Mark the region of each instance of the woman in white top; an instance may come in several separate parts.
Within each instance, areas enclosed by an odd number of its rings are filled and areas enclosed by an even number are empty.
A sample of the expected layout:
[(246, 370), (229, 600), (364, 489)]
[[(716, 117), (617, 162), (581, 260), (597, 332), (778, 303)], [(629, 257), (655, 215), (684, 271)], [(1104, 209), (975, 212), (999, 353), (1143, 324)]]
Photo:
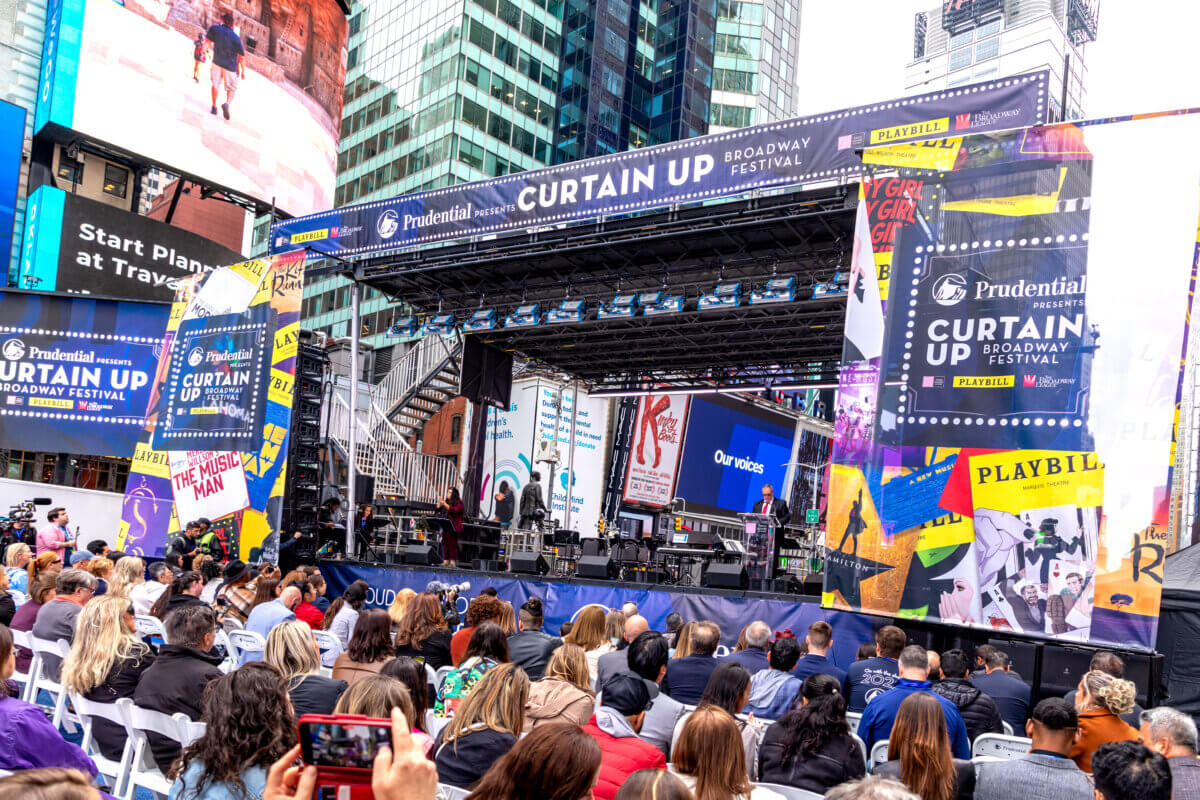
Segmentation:
[(331, 604), (325, 615), (323, 627), (340, 640), (343, 649), (347, 648), (361, 609), (365, 603), (370, 585), (360, 579), (349, 585), (342, 595)]
[(711, 705), (703, 705), (690, 715), (672, 749), (673, 762), (671, 769), (693, 793), (696, 800), (785, 800), (783, 795), (763, 787), (757, 787), (749, 782), (742, 739), (734, 717), (721, 708)]
[(606, 613), (602, 606), (593, 605), (584, 608), (575, 620), (572, 629), (563, 640), (566, 643), (577, 645), (584, 650), (588, 665), (591, 684), (594, 689), (598, 673), (598, 661), (600, 656), (615, 650), (615, 645), (606, 637)]
[(199, 598), (206, 604), (211, 605), (215, 603), (216, 594), (222, 583), (221, 565), (210, 557), (206, 556), (199, 566), (198, 570), (204, 578), (205, 582)]

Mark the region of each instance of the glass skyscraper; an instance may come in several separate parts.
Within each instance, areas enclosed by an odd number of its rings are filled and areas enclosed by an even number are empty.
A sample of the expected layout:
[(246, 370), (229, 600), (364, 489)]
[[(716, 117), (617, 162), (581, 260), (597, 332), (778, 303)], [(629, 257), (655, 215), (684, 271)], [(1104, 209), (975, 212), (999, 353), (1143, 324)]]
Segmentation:
[[(350, 18), (347, 73), (335, 203), (352, 204), (705, 134), (714, 126), (730, 128), (785, 118), (793, 113), (799, 0), (744, 2), (696, 0), (360, 0)], [(349, 335), (348, 283), (340, 277), (327, 277), (306, 286), (303, 325), (337, 336)], [(396, 312), (392, 304), (367, 292), (362, 309), (364, 340), (378, 348), (398, 342), (385, 334)]]

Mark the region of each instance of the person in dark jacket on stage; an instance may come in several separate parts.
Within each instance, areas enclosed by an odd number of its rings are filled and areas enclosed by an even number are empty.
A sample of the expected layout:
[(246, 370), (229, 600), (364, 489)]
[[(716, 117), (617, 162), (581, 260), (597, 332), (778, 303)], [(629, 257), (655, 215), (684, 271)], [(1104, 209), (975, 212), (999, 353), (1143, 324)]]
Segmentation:
[(981, 733), (1003, 733), (1001, 716), (996, 703), (969, 680), (969, 661), (965, 651), (952, 648), (941, 655), (940, 680), (931, 686), (931, 691), (951, 701), (958, 709), (966, 727), (969, 740), (973, 742)]
[(562, 644), (562, 640), (551, 636), (542, 630), (543, 620), (543, 604), (541, 598), (531, 597), (518, 610), (518, 620), (519, 632), (507, 636), (510, 659), (523, 668), (531, 680), (538, 680), (542, 678), (547, 664), (553, 651)]
[[(203, 712), (202, 696), (207, 683), (222, 674), (218, 666), (224, 658), (211, 654), (216, 632), (216, 617), (212, 609), (206, 606), (188, 606), (169, 613), (163, 623), (169, 644), (162, 645), (153, 664), (142, 673), (133, 696), (135, 705), (169, 714), (181, 712), (193, 720), (200, 720)], [(155, 762), (165, 774), (180, 753), (179, 744), (151, 732), (148, 737)]]
[(761, 782), (793, 787), (821, 795), (834, 786), (863, 777), (866, 771), (866, 760), (861, 747), (851, 734), (846, 718), (846, 703), (839, 682), (829, 675), (815, 674), (805, 679), (800, 690), (801, 706), (787, 714), (765, 731), (758, 753), (758, 778)]
[(540, 483), (541, 477), (540, 472), (532, 471), (530, 481), (522, 490), (519, 506), (519, 513), (518, 528), (523, 529), (530, 528), (535, 519), (535, 515), (538, 510), (545, 512), (546, 508), (543, 496), (543, 490)]

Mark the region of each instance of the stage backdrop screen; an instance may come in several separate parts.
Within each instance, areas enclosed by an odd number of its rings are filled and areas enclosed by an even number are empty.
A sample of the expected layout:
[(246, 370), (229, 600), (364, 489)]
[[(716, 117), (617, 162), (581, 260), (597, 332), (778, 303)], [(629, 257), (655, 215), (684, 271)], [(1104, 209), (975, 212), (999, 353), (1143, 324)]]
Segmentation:
[(168, 305), (114, 301), (7, 291), (0, 293), (0, 448), (105, 456), (132, 457), (140, 433), (170, 309)]
[(784, 484), (794, 433), (794, 424), (787, 415), (775, 414), (743, 402), (716, 396), (701, 396), (692, 399), (675, 495), (686, 500), (686, 511), (729, 516), (751, 511), (755, 502), (761, 498), (761, 489), (764, 484), (772, 484), (778, 497), (787, 496)]
[(173, 226), (43, 184), (31, 194), (25, 224), (25, 237), (21, 255), (21, 274), (24, 288), (50, 291), (58, 289), (117, 298), (172, 302), (180, 280), (242, 259), (239, 254), (211, 240)]
[[(105, 0), (52, 0), (47, 16), (42, 82), (35, 119), (35, 132), (52, 123), (162, 164), (169, 168), (275, 205), (290, 214), (306, 213), (331, 207), (345, 72), (347, 19), (335, 0), (270, 3), (259, 0), (224, 4), (209, 0), (146, 0), (122, 3)], [(232, 13), (232, 26), (222, 25), (222, 13)]]

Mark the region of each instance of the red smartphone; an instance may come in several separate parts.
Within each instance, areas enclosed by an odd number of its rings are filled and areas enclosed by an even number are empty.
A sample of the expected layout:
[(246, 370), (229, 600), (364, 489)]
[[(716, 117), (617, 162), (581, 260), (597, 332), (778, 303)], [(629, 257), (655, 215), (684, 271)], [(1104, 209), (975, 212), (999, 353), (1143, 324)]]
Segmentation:
[(352, 715), (303, 715), (298, 722), (298, 737), (304, 764), (316, 766), (318, 770), (317, 784), (319, 797), (341, 800), (371, 799), (370, 783), (374, 760), (382, 747), (391, 745), (391, 721)]

